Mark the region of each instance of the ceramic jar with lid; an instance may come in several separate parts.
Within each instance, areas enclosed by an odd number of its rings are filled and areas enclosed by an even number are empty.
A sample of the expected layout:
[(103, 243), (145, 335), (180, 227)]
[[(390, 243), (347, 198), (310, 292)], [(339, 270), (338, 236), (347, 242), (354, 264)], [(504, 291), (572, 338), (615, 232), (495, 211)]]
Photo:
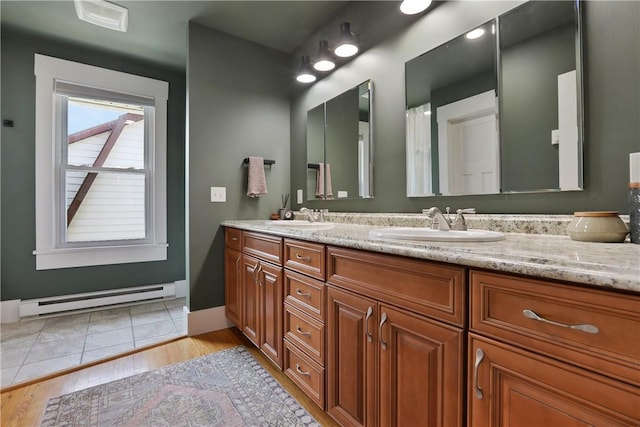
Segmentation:
[(572, 240), (591, 242), (614, 243), (619, 243), (624, 241), (629, 231), (627, 227), (618, 215), (617, 211), (590, 211), (586, 212), (574, 212), (574, 218), (567, 227), (567, 233)]

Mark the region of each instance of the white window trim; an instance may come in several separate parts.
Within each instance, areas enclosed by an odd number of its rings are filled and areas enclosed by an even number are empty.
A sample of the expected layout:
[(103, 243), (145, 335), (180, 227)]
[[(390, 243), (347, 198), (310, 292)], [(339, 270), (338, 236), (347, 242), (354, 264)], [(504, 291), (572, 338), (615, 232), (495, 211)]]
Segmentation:
[[(36, 78), (36, 126), (35, 130), (36, 156), (36, 248), (33, 253), (36, 257), (36, 270), (167, 260), (166, 203), (166, 136), (168, 83), (144, 77), (36, 54), (34, 60), (34, 70)], [(57, 221), (56, 209), (57, 205), (56, 194), (55, 164), (56, 160), (54, 83), (56, 79), (111, 91), (151, 97), (155, 100), (155, 139), (151, 161), (155, 176), (149, 188), (153, 207), (149, 237), (151, 244), (84, 247), (80, 248), (59, 248), (56, 243)]]

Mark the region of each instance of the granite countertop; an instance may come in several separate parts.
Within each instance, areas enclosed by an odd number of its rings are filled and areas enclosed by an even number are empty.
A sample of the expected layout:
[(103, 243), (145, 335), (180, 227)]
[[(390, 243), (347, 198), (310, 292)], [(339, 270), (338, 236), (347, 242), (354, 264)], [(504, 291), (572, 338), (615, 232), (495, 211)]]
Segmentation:
[[(333, 217), (334, 227), (328, 230), (309, 230), (288, 228), (281, 225), (273, 225), (264, 220), (231, 220), (222, 222), (223, 226), (332, 245), (449, 263), (577, 283), (640, 293), (640, 245), (628, 243), (593, 243), (573, 241), (567, 235), (511, 233), (509, 226), (498, 231), (506, 231), (504, 240), (496, 242), (470, 243), (454, 242), (417, 242), (393, 240), (376, 240), (369, 237), (369, 229), (391, 224), (378, 221), (365, 221), (366, 225), (349, 223), (338, 217)], [(478, 227), (470, 223), (471, 228), (500, 229), (491, 221), (477, 219), (475, 224), (493, 224), (493, 227)], [(570, 217), (553, 216), (552, 223), (564, 225)], [(408, 221), (424, 221), (424, 215), (402, 217)], [(544, 226), (525, 231), (535, 233), (550, 229), (546, 221)], [(393, 225), (408, 225), (395, 221)]]

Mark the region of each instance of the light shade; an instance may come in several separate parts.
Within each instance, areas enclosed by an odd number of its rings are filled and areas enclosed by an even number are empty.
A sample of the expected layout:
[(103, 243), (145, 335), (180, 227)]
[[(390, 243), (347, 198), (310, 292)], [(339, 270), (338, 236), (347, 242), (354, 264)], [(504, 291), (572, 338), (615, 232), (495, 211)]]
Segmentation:
[(403, 0), (400, 7), (401, 12), (408, 15), (411, 15), (419, 13), (427, 9), (431, 4), (433, 0)]
[(310, 57), (307, 55), (303, 55), (301, 60), (301, 64), (298, 72), (296, 78), (296, 80), (302, 83), (311, 83), (315, 81), (316, 77), (313, 72), (310, 62)]
[(359, 49), (354, 37), (353, 33), (351, 31), (349, 22), (341, 23), (340, 32), (340, 38), (338, 44), (334, 50), (335, 55), (342, 57), (350, 57), (356, 54)]
[(335, 63), (330, 52), (329, 53), (328, 43), (325, 39), (319, 42), (319, 50), (317, 58), (315, 64), (314, 62), (313, 68), (319, 71), (329, 71), (335, 68)]
[(103, 0), (74, 0), (74, 4), (77, 15), (79, 19), (92, 24), (117, 31), (126, 32), (128, 25), (128, 9), (122, 6)]

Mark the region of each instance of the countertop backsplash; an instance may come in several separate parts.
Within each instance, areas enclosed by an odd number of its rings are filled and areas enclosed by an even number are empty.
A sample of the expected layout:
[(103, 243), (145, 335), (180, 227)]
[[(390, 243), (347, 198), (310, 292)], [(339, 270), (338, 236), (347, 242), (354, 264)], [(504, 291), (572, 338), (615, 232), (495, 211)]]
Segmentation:
[[(567, 227), (574, 217), (570, 215), (522, 214), (464, 214), (468, 228), (513, 233), (555, 235), (565, 236)], [(328, 212), (323, 215), (326, 222), (375, 226), (422, 227), (429, 227), (432, 220), (424, 214), (406, 213), (362, 213)], [(295, 212), (295, 219), (307, 219), (307, 215)], [(623, 221), (628, 225), (629, 215), (620, 215)], [(455, 218), (455, 213), (451, 213), (451, 219)]]

